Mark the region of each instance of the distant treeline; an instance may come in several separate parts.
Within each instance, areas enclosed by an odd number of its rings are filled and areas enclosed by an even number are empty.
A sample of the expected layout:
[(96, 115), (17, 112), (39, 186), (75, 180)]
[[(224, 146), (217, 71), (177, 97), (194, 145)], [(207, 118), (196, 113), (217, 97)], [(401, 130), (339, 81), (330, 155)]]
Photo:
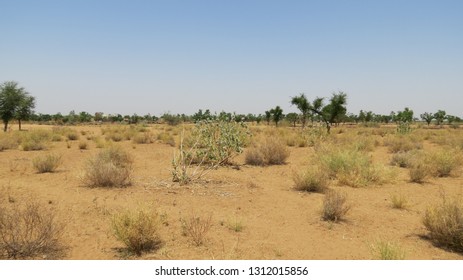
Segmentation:
[[(61, 113), (51, 114), (31, 113), (29, 121), (42, 124), (53, 124), (58, 125), (86, 123), (123, 123), (132, 124), (145, 123), (149, 124), (158, 123), (163, 123), (171, 125), (176, 125), (182, 123), (194, 123), (205, 120), (218, 120), (257, 123), (265, 122), (269, 124), (275, 120), (268, 114), (239, 114), (227, 112), (213, 113), (209, 110), (200, 110), (192, 115), (166, 113), (158, 116), (147, 114), (142, 116), (135, 114), (131, 115), (113, 114), (106, 114), (102, 112), (97, 112), (93, 114), (85, 112), (76, 113), (75, 110), (66, 115)], [(361, 110), (359, 114), (347, 113), (337, 118), (337, 124), (342, 123), (369, 124), (382, 124), (425, 121), (429, 126), (433, 122), (437, 125), (459, 123), (463, 120), (457, 116), (447, 115), (444, 111), (440, 110), (434, 114), (430, 113), (421, 114), (419, 118), (415, 117), (413, 111), (406, 107), (403, 111), (392, 112), (388, 115), (376, 114), (371, 111), (365, 111)], [(302, 122), (302, 114), (292, 112), (287, 114), (282, 114), (281, 120), (285, 121), (292, 126), (299, 126)], [(319, 116), (313, 114), (308, 116), (308, 121), (315, 123), (322, 121)]]

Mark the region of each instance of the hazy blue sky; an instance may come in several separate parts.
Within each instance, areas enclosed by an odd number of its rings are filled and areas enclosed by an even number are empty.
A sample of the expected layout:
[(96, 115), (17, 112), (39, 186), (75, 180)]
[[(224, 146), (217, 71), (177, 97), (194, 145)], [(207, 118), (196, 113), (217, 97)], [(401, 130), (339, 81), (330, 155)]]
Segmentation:
[(309, 98), (330, 96), (332, 92), (343, 91), (348, 94), (348, 111), (356, 113), (363, 109), (385, 114), (410, 106), (416, 114), (443, 109), (449, 113), (463, 117), (463, 1), (390, 0), (298, 1), (185, 0), (143, 1), (63, 0), (45, 1), (0, 0), (0, 81), (15, 80), (37, 98), (36, 112), (49, 113), (78, 111), (133, 114), (194, 113), (200, 108), (218, 112), (222, 110), (240, 113), (261, 113), (279, 104), (286, 112), (298, 110), (290, 105), (290, 97), (304, 92)]

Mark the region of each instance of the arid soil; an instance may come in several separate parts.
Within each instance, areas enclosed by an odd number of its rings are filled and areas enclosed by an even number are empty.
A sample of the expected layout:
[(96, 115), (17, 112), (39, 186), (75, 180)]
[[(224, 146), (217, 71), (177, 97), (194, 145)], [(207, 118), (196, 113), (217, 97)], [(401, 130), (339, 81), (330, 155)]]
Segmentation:
[[(332, 183), (330, 187), (347, 194), (351, 209), (345, 219), (338, 223), (324, 221), (319, 217), (324, 194), (294, 191), (293, 175), (312, 165), (314, 147), (289, 147), (290, 155), (286, 164), (262, 167), (246, 165), (242, 154), (233, 159), (235, 165), (220, 168), (211, 172), (201, 181), (184, 186), (172, 182), (171, 169), (172, 158), (176, 148), (159, 141), (149, 144), (136, 144), (130, 141), (123, 141), (116, 143), (132, 153), (134, 160), (133, 184), (123, 188), (90, 188), (83, 185), (81, 178), (86, 161), (99, 151), (94, 141), (88, 140), (88, 147), (85, 151), (78, 148), (79, 140), (71, 141), (50, 142), (47, 150), (38, 151), (6, 150), (0, 152), (0, 204), (23, 203), (31, 199), (56, 212), (58, 220), (65, 224), (64, 242), (68, 248), (63, 259), (83, 259), (87, 260), (132, 258), (141, 259), (307, 259), (311, 260), (358, 259), (377, 259), (373, 246), (382, 240), (394, 242), (404, 251), (406, 259), (463, 259), (463, 255), (435, 246), (427, 237), (427, 232), (422, 222), (425, 210), (430, 206), (440, 202), (444, 193), (449, 197), (458, 197), (462, 195), (463, 177), (432, 178), (423, 184), (409, 182), (407, 169), (397, 168), (395, 181), (384, 185), (353, 188)], [(138, 207), (154, 209), (165, 219), (159, 231), (163, 242), (159, 249), (138, 257), (121, 254), (122, 244), (113, 236), (111, 226), (112, 215), (123, 209), (134, 209)], [(182, 234), (181, 220), (193, 215), (205, 218), (211, 217), (212, 225), (203, 245), (196, 246), (189, 237)], [(63, 162), (56, 172), (39, 174), (33, 169), (32, 160), (38, 154), (54, 153), (62, 155)], [(389, 165), (392, 154), (382, 145), (378, 145), (371, 154), (374, 160)], [(101, 135), (101, 126), (71, 126), (78, 132), (84, 131), (80, 138)], [(395, 209), (391, 207), (391, 198), (394, 194), (408, 198), (408, 209)], [(154, 125), (149, 128), (154, 134), (168, 130), (168, 126)], [(24, 125), (24, 129), (51, 129), (51, 126)], [(424, 140), (424, 149), (434, 149), (436, 145)], [(171, 132), (178, 138), (178, 128)]]

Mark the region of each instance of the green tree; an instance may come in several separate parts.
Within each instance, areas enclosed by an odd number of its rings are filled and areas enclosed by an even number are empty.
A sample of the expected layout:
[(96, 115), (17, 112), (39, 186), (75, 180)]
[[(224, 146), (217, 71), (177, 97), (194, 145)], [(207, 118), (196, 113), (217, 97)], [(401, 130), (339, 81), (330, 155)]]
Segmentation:
[(428, 127), (434, 118), (434, 115), (431, 113), (426, 112), (420, 115), (421, 119), (425, 121), (427, 123)]
[(303, 93), (298, 96), (292, 97), (291, 102), (292, 105), (296, 105), (296, 106), (300, 111), (302, 115), (301, 117), (302, 127), (303, 128), (305, 127), (307, 118), (310, 115), (311, 111), (311, 105), (309, 101), (307, 99), (305, 95)]
[(79, 122), (84, 123), (91, 122), (92, 118), (92, 115), (84, 111), (83, 111), (79, 113), (78, 118)]
[(289, 122), (293, 124), (293, 127), (296, 127), (296, 123), (298, 119), (298, 114), (296, 113), (288, 113), (286, 116), (286, 118)]
[(267, 121), (267, 125), (270, 125), (270, 121), (272, 117), (272, 113), (271, 110), (269, 111), (265, 111), (265, 120)]
[(275, 121), (276, 126), (278, 126), (279, 121), (284, 117), (283, 112), (283, 110), (278, 106), (274, 107), (276, 108), (270, 110), (270, 112), (273, 118), (274, 123)]
[(446, 112), (442, 110), (437, 110), (439, 111), (434, 114), (434, 118), (436, 119), (437, 125), (442, 125), (442, 124), (446, 118)]
[(324, 106), (324, 98), (317, 97), (312, 103), (310, 107), (312, 112), (318, 116), (325, 124), (328, 134), (330, 131), (332, 124), (338, 123), (342, 121), (346, 117), (346, 113), (347, 95), (343, 92), (337, 92), (339, 93), (334, 93), (330, 99), (330, 103)]
[(33, 113), (33, 109), (35, 108), (35, 97), (34, 97), (27, 94), (22, 97), (22, 98), (19, 103), (19, 104), (15, 113), (15, 118), (18, 120), (19, 130), (22, 130), (21, 123), (22, 120), (26, 121), (29, 120)]
[(394, 121), (399, 123), (411, 123), (413, 120), (414, 113), (413, 110), (409, 109), (407, 106), (404, 110), (405, 111), (400, 111), (396, 113), (398, 114), (394, 114)]
[(11, 81), (5, 81), (0, 87), (0, 117), (4, 124), (4, 131), (7, 131), (8, 127), (8, 123), (13, 119), (18, 117), (21, 119), (28, 118), (32, 114), (32, 110), (35, 106), (35, 98), (31, 97), (27, 91), (23, 87), (19, 87), (17, 82)]

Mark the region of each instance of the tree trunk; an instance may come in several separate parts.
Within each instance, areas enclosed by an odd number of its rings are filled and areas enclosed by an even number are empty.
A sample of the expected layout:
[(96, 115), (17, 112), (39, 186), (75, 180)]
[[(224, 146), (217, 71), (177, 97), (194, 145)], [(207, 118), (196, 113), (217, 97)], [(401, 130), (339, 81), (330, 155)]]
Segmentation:
[(18, 119), (19, 129), (19, 131), (23, 130), (21, 128), (21, 119)]
[(330, 134), (330, 132), (331, 126), (329, 122), (326, 122), (327, 133)]
[(4, 121), (4, 132), (7, 132), (8, 125), (8, 121)]

